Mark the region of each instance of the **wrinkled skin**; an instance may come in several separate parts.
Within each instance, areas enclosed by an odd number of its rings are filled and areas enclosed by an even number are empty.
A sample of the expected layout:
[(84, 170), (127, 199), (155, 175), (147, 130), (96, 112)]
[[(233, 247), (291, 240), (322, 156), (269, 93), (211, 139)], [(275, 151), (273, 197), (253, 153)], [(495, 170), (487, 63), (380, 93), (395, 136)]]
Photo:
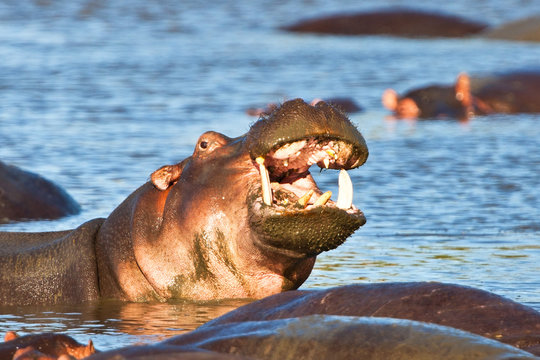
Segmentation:
[[(206, 299), (229, 298), (258, 298), (299, 287), (309, 275), (318, 254), (338, 246), (366, 221), (363, 213), (346, 200), (340, 209), (332, 199), (320, 204), (314, 203), (324, 197), (308, 171), (311, 164), (332, 169), (351, 169), (362, 165), (367, 159), (368, 151), (363, 137), (343, 113), (323, 102), (311, 106), (299, 99), (285, 103), (269, 116), (254, 123), (247, 134), (234, 139), (215, 132), (207, 132), (201, 136), (192, 155), (178, 164), (164, 167), (156, 172), (161, 175), (137, 189), (105, 219), (95, 219), (72, 231), (49, 233), (0, 233), (0, 302), (6, 304), (64, 303), (92, 300), (102, 297), (134, 301), (164, 301), (171, 298)], [(261, 171), (265, 168), (271, 183), (270, 199), (267, 205), (262, 195)], [(300, 197), (311, 190), (311, 198), (301, 206), (296, 204)], [(256, 159), (264, 162), (264, 168)]]
[(408, 37), (462, 37), (477, 34), (488, 26), (484, 24), (442, 14), (431, 13), (404, 8), (354, 14), (340, 14), (317, 18), (301, 21), (295, 24), (283, 27), (284, 30), (293, 32), (327, 34), (344, 35), (386, 35)]
[(8, 222), (43, 219), (55, 219), (70, 215), (76, 214), (80, 212), (80, 207), (75, 200), (60, 187), (48, 180), (43, 178), (38, 175), (21, 169), (12, 165), (8, 165), (0, 160), (0, 224)]
[(517, 113), (540, 113), (540, 73), (532, 72), (517, 72), (482, 78), (472, 78), (463, 73), (458, 76), (455, 84), (451, 86), (435, 85), (409, 91), (401, 97), (392, 89), (387, 89), (382, 96), (382, 104), (394, 113), (396, 117), (412, 119), (417, 118), (441, 119), (448, 118), (467, 119), (473, 116), (500, 113), (512, 114)]

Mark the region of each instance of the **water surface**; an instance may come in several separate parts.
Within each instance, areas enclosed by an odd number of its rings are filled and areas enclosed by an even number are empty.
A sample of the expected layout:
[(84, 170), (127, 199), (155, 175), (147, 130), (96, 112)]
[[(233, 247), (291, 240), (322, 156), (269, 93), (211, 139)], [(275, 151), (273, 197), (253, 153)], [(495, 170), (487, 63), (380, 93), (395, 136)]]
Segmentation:
[[(429, 83), (451, 83), (460, 71), (483, 74), (513, 69), (538, 68), (540, 45), (476, 39), (415, 40), (386, 37), (350, 37), (285, 34), (276, 27), (315, 15), (410, 3), (396, 0), (327, 2), (323, 1), (243, 2), (224, 1), (207, 7), (195, 1), (58, 1), (5, 1), (0, 8), (0, 160), (34, 171), (60, 184), (81, 204), (83, 211), (78, 215), (55, 221), (40, 221), (2, 225), (1, 230), (44, 231), (72, 228), (94, 217), (105, 217), (161, 165), (175, 163), (191, 154), (199, 134), (212, 129), (234, 137), (243, 134), (254, 120), (245, 114), (245, 108), (297, 97), (304, 98), (350, 96), (366, 109), (351, 116), (367, 140), (370, 156), (365, 166), (350, 172), (355, 188), (354, 203), (364, 211), (368, 220), (341, 248), (320, 255), (312, 275), (301, 288), (311, 289), (355, 283), (403, 281), (442, 281), (474, 286), (540, 308), (540, 117), (536, 115), (503, 115), (482, 117), (463, 124), (453, 120), (413, 122), (391, 120), (380, 104), (381, 93), (390, 86), (399, 91)], [(99, 350), (153, 341), (189, 330), (250, 300), (227, 300), (209, 303), (125, 304), (107, 302), (74, 306), (0, 308), (0, 329), (22, 332), (62, 331), (85, 343), (91, 337)], [(540, 12), (535, 1), (458, 0), (449, 2), (417, 1), (419, 7), (444, 11), (496, 24)], [(313, 170), (321, 189), (337, 191), (336, 172)]]

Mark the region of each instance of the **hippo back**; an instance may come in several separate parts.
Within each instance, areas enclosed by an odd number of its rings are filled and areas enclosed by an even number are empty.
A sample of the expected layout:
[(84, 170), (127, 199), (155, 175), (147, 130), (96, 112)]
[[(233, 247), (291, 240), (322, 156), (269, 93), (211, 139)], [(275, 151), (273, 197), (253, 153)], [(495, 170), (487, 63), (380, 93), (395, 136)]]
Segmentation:
[(97, 299), (99, 295), (97, 276), (97, 267), (95, 257), (95, 236), (104, 219), (94, 219), (73, 230), (55, 232), (33, 233), (0, 232), (0, 304), (5, 305), (25, 305), (47, 303), (72, 303)]

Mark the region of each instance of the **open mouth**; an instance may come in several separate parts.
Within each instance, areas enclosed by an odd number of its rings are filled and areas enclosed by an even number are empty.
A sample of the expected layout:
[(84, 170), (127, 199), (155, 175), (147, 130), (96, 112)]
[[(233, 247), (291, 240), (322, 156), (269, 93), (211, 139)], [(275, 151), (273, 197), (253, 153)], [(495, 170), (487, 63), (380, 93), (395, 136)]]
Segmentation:
[[(255, 162), (259, 169), (261, 186), (257, 189), (258, 193), (252, 207), (256, 214), (253, 222), (269, 235), (266, 243), (302, 253), (315, 254), (337, 247), (350, 235), (366, 221), (364, 215), (353, 203), (353, 184), (346, 170), (357, 166), (358, 160), (355, 156), (354, 145), (343, 140), (337, 139), (311, 137), (289, 143), (272, 150), (265, 156), (256, 157)], [(332, 201), (332, 191), (321, 192), (308, 169), (315, 164), (324, 169), (335, 169), (340, 171), (338, 183), (339, 187), (337, 201)]]
[[(286, 144), (271, 152), (265, 157), (258, 157), (256, 161), (259, 167), (261, 180), (262, 200), (265, 205), (293, 209), (309, 209), (320, 206), (332, 206), (353, 213), (358, 210), (353, 204), (353, 184), (345, 168), (348, 159), (352, 152), (351, 145), (339, 140), (318, 140), (313, 138)], [(308, 169), (314, 164), (326, 169), (340, 169), (339, 180), (339, 190), (336, 203), (331, 200), (332, 192), (328, 191), (323, 193), (317, 186)]]

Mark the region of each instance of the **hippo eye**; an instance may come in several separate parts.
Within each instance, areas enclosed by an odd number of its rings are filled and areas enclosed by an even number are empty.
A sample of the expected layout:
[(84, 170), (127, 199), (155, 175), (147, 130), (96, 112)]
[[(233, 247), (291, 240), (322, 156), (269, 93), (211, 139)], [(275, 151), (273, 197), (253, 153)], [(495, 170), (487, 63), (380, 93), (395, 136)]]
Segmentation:
[(199, 145), (201, 149), (206, 149), (208, 146), (208, 142), (206, 141), (201, 141)]

